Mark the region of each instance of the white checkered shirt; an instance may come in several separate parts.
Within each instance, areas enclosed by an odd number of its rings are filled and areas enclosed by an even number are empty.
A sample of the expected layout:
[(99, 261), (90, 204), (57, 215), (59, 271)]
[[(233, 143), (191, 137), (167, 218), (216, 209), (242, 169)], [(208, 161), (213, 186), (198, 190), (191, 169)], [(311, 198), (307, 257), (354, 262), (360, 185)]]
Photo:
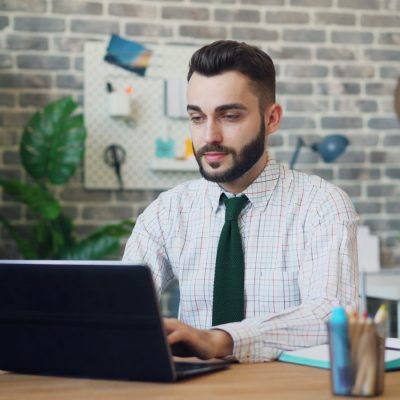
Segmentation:
[[(270, 160), (266, 168), (243, 193), (249, 198), (249, 202), (240, 215), (238, 221), (242, 237), (245, 261), (245, 317), (243, 321), (218, 326), (232, 336), (234, 343), (233, 356), (241, 362), (260, 362), (277, 358), (281, 351), (316, 345), (327, 341), (325, 324), (333, 306), (350, 304), (357, 308), (358, 294), (358, 279), (356, 233), (358, 218), (348, 197), (342, 190), (318, 177), (290, 170)], [(179, 318), (184, 322), (198, 328), (210, 328), (212, 324), (213, 287), (216, 255), (219, 237), (224, 223), (225, 206), (220, 199), (222, 190), (218, 184), (200, 179), (185, 183), (161, 194), (139, 217), (125, 250), (124, 260), (147, 264), (152, 269), (156, 287), (160, 293), (175, 276), (179, 280), (181, 296)]]

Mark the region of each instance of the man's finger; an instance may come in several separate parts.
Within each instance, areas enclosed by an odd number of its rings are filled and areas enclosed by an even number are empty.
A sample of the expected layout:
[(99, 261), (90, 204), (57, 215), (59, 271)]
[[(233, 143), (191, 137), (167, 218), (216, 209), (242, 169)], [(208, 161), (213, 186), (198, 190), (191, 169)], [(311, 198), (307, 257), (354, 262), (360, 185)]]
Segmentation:
[(173, 344), (185, 340), (185, 336), (184, 332), (181, 331), (183, 330), (175, 330), (177, 331), (173, 331), (167, 336), (168, 342), (169, 344)]
[(179, 320), (172, 318), (164, 318), (164, 325), (167, 332), (167, 334), (168, 334), (176, 330), (181, 324)]

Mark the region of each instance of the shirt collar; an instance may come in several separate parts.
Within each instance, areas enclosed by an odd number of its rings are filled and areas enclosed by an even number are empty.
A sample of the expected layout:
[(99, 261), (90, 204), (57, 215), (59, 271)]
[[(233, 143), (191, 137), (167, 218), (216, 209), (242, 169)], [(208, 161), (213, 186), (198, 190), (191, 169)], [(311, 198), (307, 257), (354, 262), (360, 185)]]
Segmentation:
[[(280, 165), (274, 160), (270, 159), (261, 174), (242, 192), (248, 197), (251, 204), (256, 208), (261, 207), (265, 208), (267, 205), (278, 182), (280, 174)], [(215, 182), (206, 181), (206, 186), (207, 196), (211, 204), (213, 211), (215, 212), (219, 209), (221, 195), (225, 191)]]
[(252, 205), (257, 208), (261, 207), (265, 208), (267, 206), (272, 194), (276, 187), (280, 176), (281, 167), (276, 161), (271, 159), (268, 162), (266, 166), (259, 176), (254, 180), (250, 186), (246, 188), (243, 192), (249, 199)]

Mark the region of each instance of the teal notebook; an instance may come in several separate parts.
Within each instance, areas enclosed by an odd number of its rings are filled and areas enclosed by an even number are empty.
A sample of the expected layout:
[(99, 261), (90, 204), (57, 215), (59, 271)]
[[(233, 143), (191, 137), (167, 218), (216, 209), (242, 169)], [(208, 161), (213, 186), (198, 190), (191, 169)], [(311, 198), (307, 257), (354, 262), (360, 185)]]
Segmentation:
[[(330, 369), (329, 352), (328, 345), (313, 346), (315, 347), (304, 348), (299, 350), (283, 352), (279, 358), (279, 361), (327, 369)], [(387, 371), (400, 369), (400, 339), (396, 338), (386, 338), (385, 363), (385, 370)]]

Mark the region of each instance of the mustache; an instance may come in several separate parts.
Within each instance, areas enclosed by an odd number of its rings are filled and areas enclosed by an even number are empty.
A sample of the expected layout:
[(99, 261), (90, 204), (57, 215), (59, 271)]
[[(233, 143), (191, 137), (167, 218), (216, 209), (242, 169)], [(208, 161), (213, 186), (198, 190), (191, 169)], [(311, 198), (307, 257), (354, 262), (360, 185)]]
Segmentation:
[(229, 154), (229, 153), (233, 154), (237, 153), (234, 150), (224, 146), (216, 144), (207, 144), (195, 152), (195, 154), (199, 157), (204, 156), (205, 153), (210, 152), (216, 152), (225, 153)]

